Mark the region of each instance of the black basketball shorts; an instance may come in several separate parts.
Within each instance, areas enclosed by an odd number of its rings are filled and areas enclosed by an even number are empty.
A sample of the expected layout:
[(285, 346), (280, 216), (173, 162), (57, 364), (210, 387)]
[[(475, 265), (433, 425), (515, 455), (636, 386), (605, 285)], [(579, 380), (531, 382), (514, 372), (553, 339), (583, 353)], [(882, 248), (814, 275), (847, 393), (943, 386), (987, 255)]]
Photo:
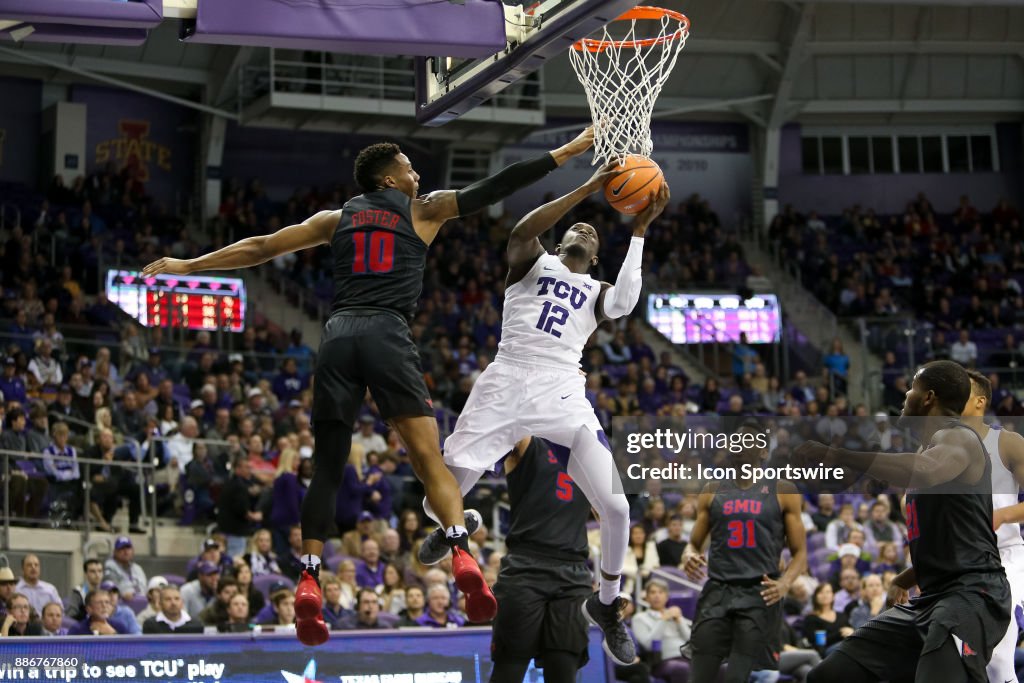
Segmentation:
[[(911, 606), (901, 605), (890, 608), (869, 621), (839, 644), (836, 651), (852, 658), (881, 680), (914, 679), (919, 657), (939, 648), (952, 638), (957, 647), (969, 680), (975, 683), (987, 683), (986, 667), (995, 646), (1005, 634), (1010, 620), (1009, 587), (1003, 575), (968, 574), (959, 578), (958, 585), (935, 596), (917, 600)], [(950, 672), (953, 680), (962, 680), (963, 672)]]
[(545, 651), (564, 651), (579, 655), (579, 667), (584, 666), (588, 660), (588, 623), (582, 614), (581, 605), (592, 593), (592, 575), (585, 562), (567, 563), (521, 555), (511, 554), (502, 559), (498, 580), (493, 589), (499, 606), (492, 632), (492, 659), (498, 663), (503, 657), (536, 659), (541, 668)]
[(336, 313), (327, 321), (320, 346), (314, 378), (313, 420), (339, 420), (348, 425), (353, 426), (368, 387), (384, 419), (435, 415), (424, 379), (418, 349), (413, 341), (407, 322), (395, 312), (370, 309), (354, 309)]
[(691, 639), (694, 655), (703, 654), (726, 658), (734, 651), (750, 657), (754, 663), (754, 670), (777, 670), (781, 648), (781, 601), (767, 607), (761, 594), (762, 588), (759, 584), (744, 586), (709, 580), (705, 585), (699, 598)]

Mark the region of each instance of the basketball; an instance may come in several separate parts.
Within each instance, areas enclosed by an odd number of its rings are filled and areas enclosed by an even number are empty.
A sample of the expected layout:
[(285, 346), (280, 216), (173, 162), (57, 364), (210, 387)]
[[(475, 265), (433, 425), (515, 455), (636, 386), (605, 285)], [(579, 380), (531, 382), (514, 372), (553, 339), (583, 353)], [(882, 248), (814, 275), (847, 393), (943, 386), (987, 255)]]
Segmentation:
[(656, 193), (664, 180), (663, 172), (657, 164), (650, 158), (638, 155), (628, 155), (621, 164), (619, 171), (604, 184), (604, 196), (611, 206), (621, 213), (628, 215), (638, 214), (648, 207), (651, 194)]

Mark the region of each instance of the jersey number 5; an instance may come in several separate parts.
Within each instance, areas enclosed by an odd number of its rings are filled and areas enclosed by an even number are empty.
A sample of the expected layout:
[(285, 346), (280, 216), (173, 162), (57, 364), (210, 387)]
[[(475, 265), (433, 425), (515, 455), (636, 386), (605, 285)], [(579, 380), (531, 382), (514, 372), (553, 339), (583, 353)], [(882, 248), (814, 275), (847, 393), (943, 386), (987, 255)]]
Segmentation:
[[(393, 269), (394, 253), (394, 234), (386, 231), (376, 231), (369, 234), (369, 240), (367, 240), (367, 232), (353, 232), (354, 247), (353, 274), (367, 274), (367, 264), (370, 272), (377, 273), (388, 273)], [(369, 242), (369, 248), (367, 251), (367, 242)]]
[(565, 324), (569, 314), (568, 310), (560, 306), (549, 301), (544, 301), (540, 317), (536, 326), (538, 329), (551, 334), (556, 337), (561, 337), (561, 330), (554, 329), (554, 325), (561, 326)]
[(755, 528), (755, 524), (754, 520), (733, 520), (729, 522), (727, 529), (730, 533), (727, 543), (729, 548), (742, 548), (740, 547), (752, 548), (756, 547)]

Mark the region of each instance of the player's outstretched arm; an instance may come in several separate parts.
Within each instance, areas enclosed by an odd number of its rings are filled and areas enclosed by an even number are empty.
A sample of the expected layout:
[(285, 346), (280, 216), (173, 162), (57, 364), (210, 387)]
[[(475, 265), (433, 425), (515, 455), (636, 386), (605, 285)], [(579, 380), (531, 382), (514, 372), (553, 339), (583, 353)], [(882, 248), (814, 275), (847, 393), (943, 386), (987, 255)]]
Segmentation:
[(569, 159), (585, 152), (593, 143), (593, 127), (591, 126), (570, 142), (538, 157), (513, 164), (493, 175), (458, 191), (446, 190), (433, 192), (414, 201), (412, 205), (413, 221), (427, 232), (425, 240), (429, 243), (444, 222), (458, 216), (471, 214), (500, 201), (517, 191), (538, 181)]
[(902, 488), (918, 487), (926, 488), (954, 481), (963, 474), (972, 464), (977, 451), (977, 437), (964, 429), (947, 429), (936, 432), (931, 447), (919, 453), (864, 452), (830, 447), (815, 441), (805, 441), (794, 450), (794, 456), (800, 461), (844, 467)]
[(147, 265), (143, 270), (143, 275), (172, 274), (187, 274), (204, 271), (237, 269), (259, 265), (277, 256), (328, 243), (340, 219), (340, 211), (321, 211), (302, 223), (283, 228), (269, 235), (254, 236), (239, 241), (208, 254), (192, 259), (161, 258)]
[(764, 576), (762, 595), (767, 605), (771, 605), (785, 598), (792, 584), (807, 568), (806, 532), (801, 518), (802, 508), (802, 496), (790, 481), (781, 481), (778, 486), (777, 493), (782, 511), (787, 543), (791, 553), (791, 559), (786, 569), (776, 581)]
[(662, 183), (656, 194), (650, 195), (648, 206), (634, 220), (633, 235), (625, 258), (620, 268), (615, 285), (604, 283), (597, 304), (598, 322), (621, 317), (630, 313), (638, 302), (643, 285), (641, 270), (643, 254), (644, 237), (647, 229), (656, 217), (660, 215), (670, 200), (670, 193), (667, 183)]

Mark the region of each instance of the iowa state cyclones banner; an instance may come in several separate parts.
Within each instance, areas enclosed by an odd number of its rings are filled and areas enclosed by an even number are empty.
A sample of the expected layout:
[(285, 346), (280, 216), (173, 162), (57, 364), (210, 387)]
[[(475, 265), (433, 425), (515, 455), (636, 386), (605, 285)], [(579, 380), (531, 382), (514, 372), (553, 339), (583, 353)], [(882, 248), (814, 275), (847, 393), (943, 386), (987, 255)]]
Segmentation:
[(91, 172), (109, 165), (119, 172), (128, 167), (144, 186), (146, 193), (171, 206), (178, 198), (192, 195), (196, 155), (198, 151), (198, 114), (190, 109), (139, 94), (113, 89), (88, 86), (74, 86), (70, 101), (87, 104), (87, 170)]

